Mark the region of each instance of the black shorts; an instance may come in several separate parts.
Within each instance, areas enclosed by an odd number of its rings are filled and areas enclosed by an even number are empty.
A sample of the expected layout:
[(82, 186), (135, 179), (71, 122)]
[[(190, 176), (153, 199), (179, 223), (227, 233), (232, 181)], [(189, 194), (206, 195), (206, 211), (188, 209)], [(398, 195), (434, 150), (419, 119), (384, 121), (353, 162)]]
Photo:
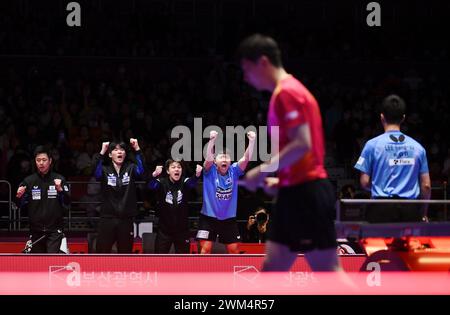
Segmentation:
[(293, 251), (300, 252), (304, 252), (316, 249), (328, 249), (337, 247), (335, 227), (334, 224), (335, 212), (335, 203), (336, 199), (333, 187), (327, 179), (321, 179), (289, 187), (284, 187), (280, 188), (274, 210), (271, 216), (271, 225), (269, 231), (268, 239), (272, 241), (286, 245)]
[(218, 235), (220, 243), (227, 244), (236, 243), (241, 241), (237, 224), (236, 218), (232, 218), (224, 220), (218, 220), (218, 219), (200, 214), (199, 221), (199, 229), (197, 233), (197, 240), (206, 240), (215, 242)]

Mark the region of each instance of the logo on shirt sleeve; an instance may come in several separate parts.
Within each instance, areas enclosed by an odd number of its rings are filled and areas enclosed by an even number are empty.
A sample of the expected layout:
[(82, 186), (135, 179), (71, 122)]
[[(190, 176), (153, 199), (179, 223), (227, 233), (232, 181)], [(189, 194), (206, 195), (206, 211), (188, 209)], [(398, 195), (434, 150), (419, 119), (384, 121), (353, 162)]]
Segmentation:
[(293, 120), (297, 118), (298, 118), (299, 114), (298, 111), (292, 111), (290, 112), (285, 115), (285, 119), (286, 121)]
[(360, 156), (356, 164), (359, 165), (363, 165), (364, 161), (365, 161), (364, 157)]

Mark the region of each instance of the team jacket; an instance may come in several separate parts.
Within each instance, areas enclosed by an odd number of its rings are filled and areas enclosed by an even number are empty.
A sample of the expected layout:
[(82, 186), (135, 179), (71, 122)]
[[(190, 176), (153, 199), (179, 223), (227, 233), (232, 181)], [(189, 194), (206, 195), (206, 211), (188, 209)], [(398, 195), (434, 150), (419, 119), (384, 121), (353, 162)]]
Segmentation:
[[(46, 175), (42, 175), (35, 173), (25, 178), (20, 184), (20, 186), (26, 186), (26, 190), (20, 200), (20, 204), (21, 208), (27, 206), (30, 223), (30, 230), (33, 231), (51, 232), (63, 229), (64, 223), (64, 217), (70, 204), (69, 189), (63, 176), (50, 170)], [(60, 192), (57, 191), (54, 183), (54, 179), (61, 179), (63, 190)]]
[(136, 163), (126, 162), (121, 166), (119, 174), (118, 175), (112, 164), (103, 165), (104, 155), (99, 154), (96, 158), (96, 166), (94, 173), (96, 180), (101, 181), (102, 200), (103, 202), (101, 207), (100, 216), (107, 218), (129, 218), (137, 215), (136, 180), (140, 178), (144, 172), (142, 157), (140, 151), (135, 151)]
[(193, 188), (197, 185), (198, 179), (194, 174), (191, 178), (181, 177), (179, 181), (173, 182), (167, 177), (155, 179), (154, 177), (148, 184), (148, 188), (157, 192), (157, 200), (156, 213), (159, 218), (158, 228), (164, 232), (173, 234), (184, 233), (189, 230), (189, 224), (188, 220), (189, 210), (187, 202), (187, 198), (188, 190)]

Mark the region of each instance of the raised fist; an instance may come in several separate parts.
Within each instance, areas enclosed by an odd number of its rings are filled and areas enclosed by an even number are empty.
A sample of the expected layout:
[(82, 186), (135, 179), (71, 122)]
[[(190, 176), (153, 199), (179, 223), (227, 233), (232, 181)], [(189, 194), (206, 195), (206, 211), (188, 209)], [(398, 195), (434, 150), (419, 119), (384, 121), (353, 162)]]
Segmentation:
[(201, 174), (203, 167), (201, 165), (197, 164), (196, 167), (196, 172), (195, 170), (196, 176), (197, 177), (199, 177)]
[(109, 142), (103, 142), (102, 144), (102, 148), (100, 154), (104, 155), (108, 150), (109, 146)]
[(152, 174), (153, 177), (157, 177), (158, 176), (162, 173), (163, 167), (164, 166), (156, 166), (156, 167), (153, 173)]
[(215, 140), (217, 138), (218, 132), (214, 130), (213, 130), (211, 131), (210, 132), (210, 140)]
[(62, 183), (61, 179), (54, 179), (55, 186), (56, 190), (60, 192), (61, 190), (62, 192), (62, 188), (61, 183)]
[(256, 138), (256, 133), (253, 131), (249, 131), (247, 134), (247, 136), (250, 141), (254, 141)]
[(137, 139), (131, 138), (130, 140), (130, 144), (132, 148), (136, 151), (139, 150), (139, 146), (138, 141)]
[(21, 198), (25, 192), (26, 190), (26, 186), (20, 186), (17, 191), (16, 196), (17, 198)]

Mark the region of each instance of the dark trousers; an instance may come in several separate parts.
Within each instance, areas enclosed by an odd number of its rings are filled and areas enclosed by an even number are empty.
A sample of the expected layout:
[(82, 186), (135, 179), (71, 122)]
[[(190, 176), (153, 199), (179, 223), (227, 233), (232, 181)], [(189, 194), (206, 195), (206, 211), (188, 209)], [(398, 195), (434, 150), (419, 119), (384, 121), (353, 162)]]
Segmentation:
[(170, 252), (170, 249), (173, 243), (175, 248), (175, 253), (180, 254), (185, 254), (189, 253), (189, 238), (188, 233), (168, 233), (164, 231), (158, 230), (155, 241), (155, 253), (165, 254)]
[(31, 253), (61, 253), (60, 249), (62, 240), (64, 236), (61, 229), (57, 231), (51, 232), (32, 231), (30, 236), (31, 240), (34, 244), (33, 244), (31, 249)]
[(96, 253), (111, 253), (112, 248), (115, 242), (117, 244), (117, 249), (118, 253), (132, 253), (133, 245), (134, 234), (133, 229), (133, 219), (131, 218), (122, 219), (116, 218), (101, 218), (99, 222), (98, 229), (98, 234), (96, 244)]

